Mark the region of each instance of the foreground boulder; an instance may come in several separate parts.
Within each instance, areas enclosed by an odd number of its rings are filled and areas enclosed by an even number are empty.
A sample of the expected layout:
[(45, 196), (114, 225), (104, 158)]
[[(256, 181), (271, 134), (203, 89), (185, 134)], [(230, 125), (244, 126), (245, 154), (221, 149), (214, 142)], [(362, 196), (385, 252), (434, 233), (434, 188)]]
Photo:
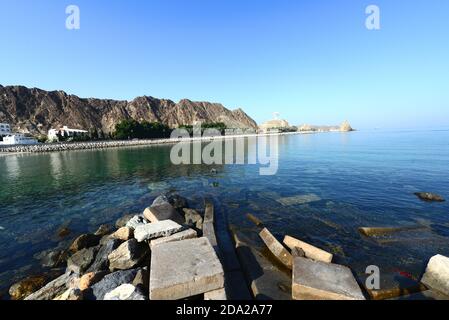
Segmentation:
[(102, 237), (108, 234), (112, 231), (110, 226), (108, 225), (101, 225), (94, 234), (95, 235)]
[(154, 247), (151, 259), (150, 292), (150, 300), (177, 300), (224, 288), (224, 272), (221, 264), (214, 249), (207, 238), (203, 238), (194, 239), (165, 243)]
[(131, 284), (124, 284), (120, 286), (109, 292), (104, 296), (104, 300), (118, 300), (122, 301), (137, 300), (148, 300), (148, 299), (140, 289), (135, 286)]
[(116, 239), (110, 239), (107, 243), (100, 248), (93, 263), (92, 264), (87, 270), (88, 273), (93, 272), (108, 270), (109, 270), (109, 262), (108, 258), (109, 254), (113, 252), (116, 248), (118, 248), (121, 243), (121, 241)]
[(166, 237), (178, 232), (182, 229), (182, 226), (175, 222), (171, 220), (166, 220), (158, 222), (139, 226), (134, 230), (134, 235), (138, 242), (142, 242), (146, 240), (149, 240), (161, 237)]
[(106, 275), (102, 280), (95, 284), (90, 288), (86, 294), (86, 299), (95, 300), (103, 300), (105, 295), (109, 292), (113, 290), (123, 284), (130, 283), (133, 281), (138, 271), (136, 268), (131, 270), (119, 271)]
[(44, 286), (47, 280), (45, 276), (33, 276), (22, 280), (15, 284), (10, 287), (9, 292), (11, 299), (16, 300), (20, 300), (26, 297)]
[(71, 272), (67, 272), (56, 279), (52, 281), (37, 291), (26, 297), (24, 300), (51, 300), (58, 296), (62, 294), (68, 289), (67, 284), (74, 275)]
[(77, 252), (70, 257), (67, 261), (67, 270), (75, 273), (79, 275), (82, 275), (89, 267), (94, 261), (95, 258), (98, 251), (98, 247), (92, 247), (94, 248), (83, 249)]
[(102, 237), (97, 235), (91, 234), (84, 234), (76, 238), (72, 244), (69, 249), (72, 253), (75, 253), (83, 249), (93, 247), (99, 244), (99, 242), (101, 238)]
[(144, 213), (143, 213), (145, 218), (149, 221), (153, 223), (165, 220), (171, 220), (181, 224), (184, 222), (182, 217), (181, 216), (175, 209), (171, 204), (167, 203), (159, 205), (150, 207), (145, 209)]
[(418, 192), (414, 194), (420, 199), (424, 201), (433, 202), (443, 202), (446, 200), (441, 196), (439, 195), (434, 193), (424, 192)]
[(111, 271), (118, 270), (125, 270), (134, 268), (138, 266), (143, 260), (147, 256), (149, 249), (147, 245), (145, 244), (138, 243), (136, 239), (132, 239), (120, 245), (117, 249), (110, 253), (108, 257), (109, 263), (109, 267)]
[(99, 271), (97, 272), (93, 272), (87, 273), (80, 278), (78, 286), (81, 291), (83, 291), (87, 289), (96, 283), (97, 283), (103, 279), (108, 273), (107, 271)]
[(424, 285), (431, 289), (438, 291), (448, 296), (449, 296), (449, 258), (441, 255), (436, 255), (430, 259), (428, 264), (424, 275), (421, 281)]
[(133, 229), (132, 229), (128, 227), (123, 227), (119, 229), (110, 236), (111, 239), (116, 239), (124, 241), (130, 240), (134, 235)]
[(294, 300), (366, 300), (350, 269), (344, 266), (315, 261), (300, 257), (295, 257), (293, 261), (293, 270), (292, 295)]
[(83, 300), (83, 294), (81, 290), (80, 289), (70, 288), (61, 295), (55, 298), (54, 300), (72, 301), (76, 301)]

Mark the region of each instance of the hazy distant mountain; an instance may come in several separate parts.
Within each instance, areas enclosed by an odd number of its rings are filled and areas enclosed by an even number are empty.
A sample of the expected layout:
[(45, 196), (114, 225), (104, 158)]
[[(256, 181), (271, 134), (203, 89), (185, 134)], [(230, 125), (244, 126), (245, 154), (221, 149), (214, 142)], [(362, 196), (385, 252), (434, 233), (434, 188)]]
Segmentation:
[(62, 91), (47, 91), (35, 88), (30, 89), (22, 86), (10, 86), (4, 87), (0, 85), (0, 122), (5, 122), (11, 124), (14, 130), (46, 134), (49, 128), (65, 125), (75, 128), (90, 130), (96, 129), (108, 133), (114, 130), (115, 124), (124, 119), (134, 119), (139, 121), (160, 122), (174, 128), (186, 124), (192, 124), (197, 121), (212, 122), (222, 122), (232, 128), (257, 128), (256, 122), (252, 119), (241, 109), (230, 111), (220, 104), (207, 102), (195, 102), (188, 100), (182, 100), (177, 103), (170, 100), (161, 99), (145, 96), (137, 98), (131, 101), (123, 101), (89, 98), (80, 98), (74, 95), (69, 95)]

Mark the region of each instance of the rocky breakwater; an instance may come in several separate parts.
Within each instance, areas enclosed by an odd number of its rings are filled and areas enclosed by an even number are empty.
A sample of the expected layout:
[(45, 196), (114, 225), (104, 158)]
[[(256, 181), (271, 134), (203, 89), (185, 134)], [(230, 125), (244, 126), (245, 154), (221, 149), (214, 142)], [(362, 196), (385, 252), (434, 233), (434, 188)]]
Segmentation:
[[(10, 289), (10, 295), (13, 299), (36, 300), (154, 300), (182, 299), (192, 297), (208, 299), (227, 299), (224, 287), (224, 271), (220, 260), (208, 237), (215, 237), (214, 230), (209, 230), (204, 235), (202, 230), (204, 214), (187, 207), (187, 200), (177, 195), (159, 196), (142, 214), (134, 216), (129, 215), (118, 219), (114, 228), (102, 227), (94, 234), (84, 234), (77, 237), (65, 252), (66, 268), (64, 274), (51, 281), (40, 278), (25, 279), (13, 285)], [(60, 255), (54, 259), (61, 264)], [(208, 224), (213, 222), (213, 218), (209, 217)]]

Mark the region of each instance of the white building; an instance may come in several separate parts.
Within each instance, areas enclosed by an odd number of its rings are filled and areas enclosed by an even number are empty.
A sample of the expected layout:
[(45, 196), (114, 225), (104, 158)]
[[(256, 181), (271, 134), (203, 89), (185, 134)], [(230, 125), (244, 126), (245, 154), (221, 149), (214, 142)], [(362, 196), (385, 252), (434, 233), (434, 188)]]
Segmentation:
[(58, 141), (60, 136), (68, 138), (73, 137), (79, 136), (83, 135), (88, 134), (88, 131), (75, 129), (71, 129), (66, 126), (61, 127), (63, 128), (55, 129), (50, 129), (48, 132), (48, 140), (51, 141)]
[(10, 125), (5, 123), (0, 123), (0, 137), (3, 137), (11, 134), (11, 132)]
[(17, 133), (15, 134), (11, 134), (7, 136), (4, 137), (2, 142), (0, 142), (3, 145), (31, 145), (38, 144), (38, 142), (35, 138), (27, 137), (23, 134)]

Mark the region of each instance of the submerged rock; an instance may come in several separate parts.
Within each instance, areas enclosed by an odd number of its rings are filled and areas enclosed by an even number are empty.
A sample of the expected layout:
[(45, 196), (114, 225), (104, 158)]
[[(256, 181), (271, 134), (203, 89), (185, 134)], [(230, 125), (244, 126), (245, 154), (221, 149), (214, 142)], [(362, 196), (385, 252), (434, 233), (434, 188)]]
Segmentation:
[(128, 300), (148, 300), (148, 299), (139, 288), (131, 284), (124, 284), (105, 294), (104, 299), (105, 300), (119, 300), (123, 301)]
[(41, 264), (43, 267), (54, 268), (62, 266), (66, 263), (68, 256), (68, 255), (67, 251), (63, 250), (54, 249), (50, 249), (39, 253), (35, 255), (34, 256), (35, 259), (39, 260)]
[(149, 249), (148, 245), (142, 243), (138, 243), (136, 239), (132, 239), (122, 244), (108, 256), (109, 262), (109, 267), (111, 271), (118, 270), (125, 270), (134, 268), (138, 266), (147, 255), (149, 253)]
[(177, 194), (172, 194), (168, 196), (168, 202), (176, 209), (181, 209), (187, 207), (187, 199)]
[(134, 280), (138, 271), (137, 269), (131, 269), (133, 270), (118, 271), (107, 275), (100, 281), (92, 286), (89, 290), (87, 298), (93, 300), (103, 300), (106, 293), (111, 291), (123, 284), (130, 283)]
[(9, 292), (10, 295), (13, 300), (20, 300), (26, 297), (44, 286), (47, 280), (46, 276), (33, 276), (22, 280), (15, 284), (10, 287)]
[(70, 229), (67, 227), (63, 227), (59, 229), (57, 233), (58, 237), (63, 238), (67, 236), (71, 233)]
[(169, 201), (168, 197), (164, 195), (160, 195), (162, 196), (158, 196), (153, 202), (151, 206), (152, 207), (160, 206), (161, 205), (170, 204)]
[(425, 192), (418, 192), (414, 194), (420, 199), (424, 201), (433, 202), (444, 202), (445, 200), (443, 197), (437, 194)]

